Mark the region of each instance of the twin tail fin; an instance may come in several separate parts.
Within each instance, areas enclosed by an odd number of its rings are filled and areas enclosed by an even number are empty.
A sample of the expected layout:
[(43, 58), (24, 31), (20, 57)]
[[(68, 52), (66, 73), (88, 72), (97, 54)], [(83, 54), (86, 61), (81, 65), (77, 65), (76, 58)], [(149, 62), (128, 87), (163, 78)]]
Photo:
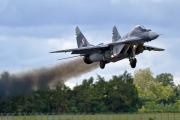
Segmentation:
[(113, 34), (112, 38), (112, 42), (114, 42), (120, 39), (121, 39), (121, 37), (115, 25), (113, 28), (113, 33), (111, 34)]

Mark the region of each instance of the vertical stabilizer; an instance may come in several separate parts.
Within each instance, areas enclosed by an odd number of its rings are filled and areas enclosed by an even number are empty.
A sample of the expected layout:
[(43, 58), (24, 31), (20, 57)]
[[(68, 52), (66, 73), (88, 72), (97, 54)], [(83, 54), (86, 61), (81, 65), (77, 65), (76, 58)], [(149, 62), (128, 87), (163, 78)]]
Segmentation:
[(77, 38), (76, 36), (77, 44), (78, 48), (83, 47), (85, 47), (90, 46), (89, 42), (87, 40), (78, 27), (76, 27), (76, 34)]
[(120, 39), (121, 39), (121, 37), (115, 25), (113, 28), (113, 33), (111, 34), (113, 34), (112, 38), (112, 42), (114, 42)]

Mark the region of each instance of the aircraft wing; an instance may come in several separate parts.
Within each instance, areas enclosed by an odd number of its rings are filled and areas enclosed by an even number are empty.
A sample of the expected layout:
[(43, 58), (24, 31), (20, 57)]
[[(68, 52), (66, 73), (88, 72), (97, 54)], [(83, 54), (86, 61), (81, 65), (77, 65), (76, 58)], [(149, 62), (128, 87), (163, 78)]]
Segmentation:
[(69, 52), (73, 52), (70, 54), (91, 54), (92, 52), (107, 48), (108, 47), (110, 46), (104, 44), (103, 45), (91, 46), (78, 48), (70, 49), (55, 51), (49, 53), (56, 53)]
[(156, 51), (164, 51), (165, 49), (155, 47), (146, 45), (143, 45), (143, 49), (146, 50), (153, 51), (151, 50)]

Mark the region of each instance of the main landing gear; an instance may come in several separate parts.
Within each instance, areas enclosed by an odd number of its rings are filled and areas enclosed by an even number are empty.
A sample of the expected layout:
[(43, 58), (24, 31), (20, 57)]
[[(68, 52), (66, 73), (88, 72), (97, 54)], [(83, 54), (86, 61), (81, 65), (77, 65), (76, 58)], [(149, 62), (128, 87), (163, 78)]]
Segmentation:
[(102, 69), (106, 68), (105, 67), (106, 62), (103, 60), (101, 60), (100, 63), (100, 68)]
[(135, 58), (129, 58), (130, 64), (132, 68), (135, 68), (136, 67), (137, 59)]

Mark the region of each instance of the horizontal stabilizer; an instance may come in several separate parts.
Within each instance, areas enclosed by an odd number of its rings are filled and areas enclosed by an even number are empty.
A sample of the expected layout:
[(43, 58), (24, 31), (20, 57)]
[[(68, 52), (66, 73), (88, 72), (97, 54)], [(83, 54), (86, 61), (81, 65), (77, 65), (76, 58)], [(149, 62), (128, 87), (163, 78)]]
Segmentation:
[(155, 47), (146, 45), (144, 45), (143, 48), (144, 50), (155, 51), (164, 51), (165, 49)]

